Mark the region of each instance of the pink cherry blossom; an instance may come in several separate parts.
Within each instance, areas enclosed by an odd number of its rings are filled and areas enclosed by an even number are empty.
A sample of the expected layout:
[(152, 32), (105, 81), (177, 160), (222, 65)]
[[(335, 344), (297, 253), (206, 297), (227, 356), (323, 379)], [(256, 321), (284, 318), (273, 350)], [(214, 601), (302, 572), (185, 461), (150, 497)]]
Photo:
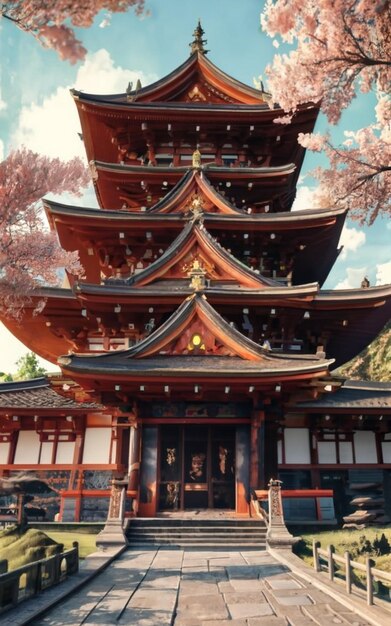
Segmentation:
[(291, 116), (300, 104), (319, 101), (322, 110), (333, 125), (339, 121), (342, 111), (350, 105), (359, 89), (363, 92), (374, 91), (379, 99), (375, 112), (378, 123), (350, 134), (342, 147), (333, 147), (327, 136), (299, 134), (299, 143), (309, 149), (317, 151), (325, 150), (330, 162), (330, 170), (317, 169), (316, 174), (321, 183), (320, 196), (332, 198), (339, 205), (348, 206), (353, 218), (372, 223), (378, 214), (390, 212), (391, 172), (391, 102), (389, 97), (391, 82), (391, 14), (389, 0), (267, 0), (261, 19), (262, 28), (274, 39), (278, 34), (283, 41), (297, 45), (289, 54), (276, 54), (272, 65), (267, 68), (268, 86), (272, 102), (277, 103)]
[(24, 305), (31, 300), (31, 294), (41, 285), (59, 285), (59, 269), (64, 268), (71, 274), (82, 275), (82, 270), (76, 253), (61, 250), (54, 233), (49, 232), (45, 223), (40, 201), (42, 197), (49, 192), (58, 193), (69, 192), (80, 196), (80, 189), (89, 183), (89, 173), (80, 159), (76, 158), (66, 163), (40, 155), (24, 148), (10, 154), (0, 165), (0, 315), (19, 318)]
[(74, 30), (63, 22), (68, 21), (73, 26), (86, 28), (91, 26), (97, 13), (103, 10), (110, 12), (124, 12), (133, 7), (137, 15), (144, 12), (144, 0), (78, 0), (70, 2), (66, 0), (10, 0), (1, 4), (1, 16), (11, 21), (21, 29), (31, 34), (45, 46), (55, 49), (61, 58), (74, 63), (84, 58), (86, 50), (75, 36)]

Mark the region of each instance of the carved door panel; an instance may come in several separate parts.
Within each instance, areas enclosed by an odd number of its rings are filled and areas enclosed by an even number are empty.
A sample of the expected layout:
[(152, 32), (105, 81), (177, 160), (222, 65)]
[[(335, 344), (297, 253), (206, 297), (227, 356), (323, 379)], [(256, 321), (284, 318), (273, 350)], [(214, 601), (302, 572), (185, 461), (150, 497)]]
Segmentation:
[(174, 425), (163, 425), (160, 430), (159, 459), (159, 472), (158, 507), (160, 511), (169, 511), (212, 508), (223, 509), (235, 509), (235, 503), (236, 428), (232, 426), (213, 426), (193, 425), (184, 426)]

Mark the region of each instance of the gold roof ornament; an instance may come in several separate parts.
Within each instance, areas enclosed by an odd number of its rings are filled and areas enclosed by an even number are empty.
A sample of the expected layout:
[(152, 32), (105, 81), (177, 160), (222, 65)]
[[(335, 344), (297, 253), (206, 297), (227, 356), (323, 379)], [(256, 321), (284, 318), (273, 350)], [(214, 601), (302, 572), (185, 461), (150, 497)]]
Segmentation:
[(207, 273), (206, 269), (196, 256), (188, 266), (187, 264), (183, 266), (183, 270), (191, 280), (189, 286), (196, 291), (203, 289), (205, 286), (205, 277)]
[(203, 222), (204, 214), (204, 203), (203, 199), (199, 194), (195, 193), (192, 197), (189, 207), (190, 211), (192, 214), (192, 221), (194, 222), (198, 221), (201, 223)]
[(204, 31), (201, 25), (200, 19), (199, 18), (197, 26), (194, 31), (193, 34), (194, 39), (189, 45), (191, 49), (190, 55), (194, 54), (195, 52), (199, 52), (204, 55), (209, 51), (203, 46), (207, 43), (207, 39), (203, 39)]
[(192, 157), (192, 167), (195, 168), (200, 169), (202, 164), (202, 157), (201, 153), (197, 147), (195, 151), (193, 152)]

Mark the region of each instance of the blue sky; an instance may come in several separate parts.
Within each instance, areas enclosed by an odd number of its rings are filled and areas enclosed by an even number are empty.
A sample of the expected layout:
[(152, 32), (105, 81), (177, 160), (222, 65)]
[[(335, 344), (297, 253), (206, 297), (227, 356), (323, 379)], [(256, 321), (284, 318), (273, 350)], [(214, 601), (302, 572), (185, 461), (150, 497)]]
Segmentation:
[[(187, 58), (193, 31), (200, 17), (207, 39), (210, 59), (223, 70), (251, 86), (254, 78), (264, 74), (264, 70), (276, 52), (271, 39), (261, 32), (259, 18), (263, 3), (259, 0), (203, 0), (146, 0), (151, 15), (140, 19), (132, 12), (112, 15), (109, 27), (101, 28), (105, 16), (102, 12), (89, 30), (79, 29), (78, 35), (89, 52), (85, 61), (73, 66), (59, 59), (55, 52), (43, 48), (31, 37), (4, 20), (0, 25), (0, 51), (2, 61), (0, 71), (0, 156), (6, 156), (10, 150), (24, 144), (36, 151), (68, 159), (76, 154), (83, 155), (82, 143), (77, 137), (78, 121), (74, 105), (68, 91), (73, 85), (88, 92), (103, 93), (123, 92), (128, 82), (139, 77), (144, 85), (166, 75)], [(390, 220), (381, 219), (369, 229), (349, 222), (342, 238), (346, 249), (336, 264), (325, 287), (358, 287), (365, 273), (372, 283), (391, 283)], [(334, 142), (344, 141), (343, 131), (360, 128), (373, 121), (374, 98), (370, 95), (357, 98), (343, 116), (340, 125), (331, 129)], [(14, 362), (27, 350), (13, 342), (0, 328), (0, 371), (15, 371)], [(302, 182), (298, 197), (300, 208), (311, 208), (311, 189), (315, 182), (307, 176)], [(326, 164), (322, 157), (307, 154), (302, 172), (304, 176), (317, 164)], [(322, 133), (327, 127), (327, 120), (321, 115), (316, 130)], [(91, 191), (82, 202), (91, 206), (93, 199)], [(281, 45), (279, 52), (286, 49)]]

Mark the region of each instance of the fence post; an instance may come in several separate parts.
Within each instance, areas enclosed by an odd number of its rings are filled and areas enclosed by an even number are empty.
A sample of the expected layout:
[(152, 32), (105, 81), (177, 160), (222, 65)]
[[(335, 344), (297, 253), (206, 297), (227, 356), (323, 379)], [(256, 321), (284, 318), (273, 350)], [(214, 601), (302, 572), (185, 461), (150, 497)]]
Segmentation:
[(335, 565), (334, 561), (333, 556), (335, 549), (333, 545), (329, 545), (327, 549), (328, 557), (329, 577), (330, 581), (334, 580), (335, 569)]
[(350, 553), (346, 550), (344, 554), (345, 558), (345, 565), (346, 573), (345, 571), (346, 583), (346, 592), (351, 595), (352, 583), (352, 575), (351, 562), (350, 564), (351, 558)]
[(314, 568), (316, 572), (320, 572), (321, 570), (319, 555), (318, 550), (320, 548), (321, 544), (319, 541), (313, 540), (313, 550)]
[(367, 588), (367, 604), (370, 606), (374, 605), (373, 604), (373, 578), (372, 569), (371, 569), (374, 564), (374, 562), (370, 557), (366, 557), (366, 566)]

